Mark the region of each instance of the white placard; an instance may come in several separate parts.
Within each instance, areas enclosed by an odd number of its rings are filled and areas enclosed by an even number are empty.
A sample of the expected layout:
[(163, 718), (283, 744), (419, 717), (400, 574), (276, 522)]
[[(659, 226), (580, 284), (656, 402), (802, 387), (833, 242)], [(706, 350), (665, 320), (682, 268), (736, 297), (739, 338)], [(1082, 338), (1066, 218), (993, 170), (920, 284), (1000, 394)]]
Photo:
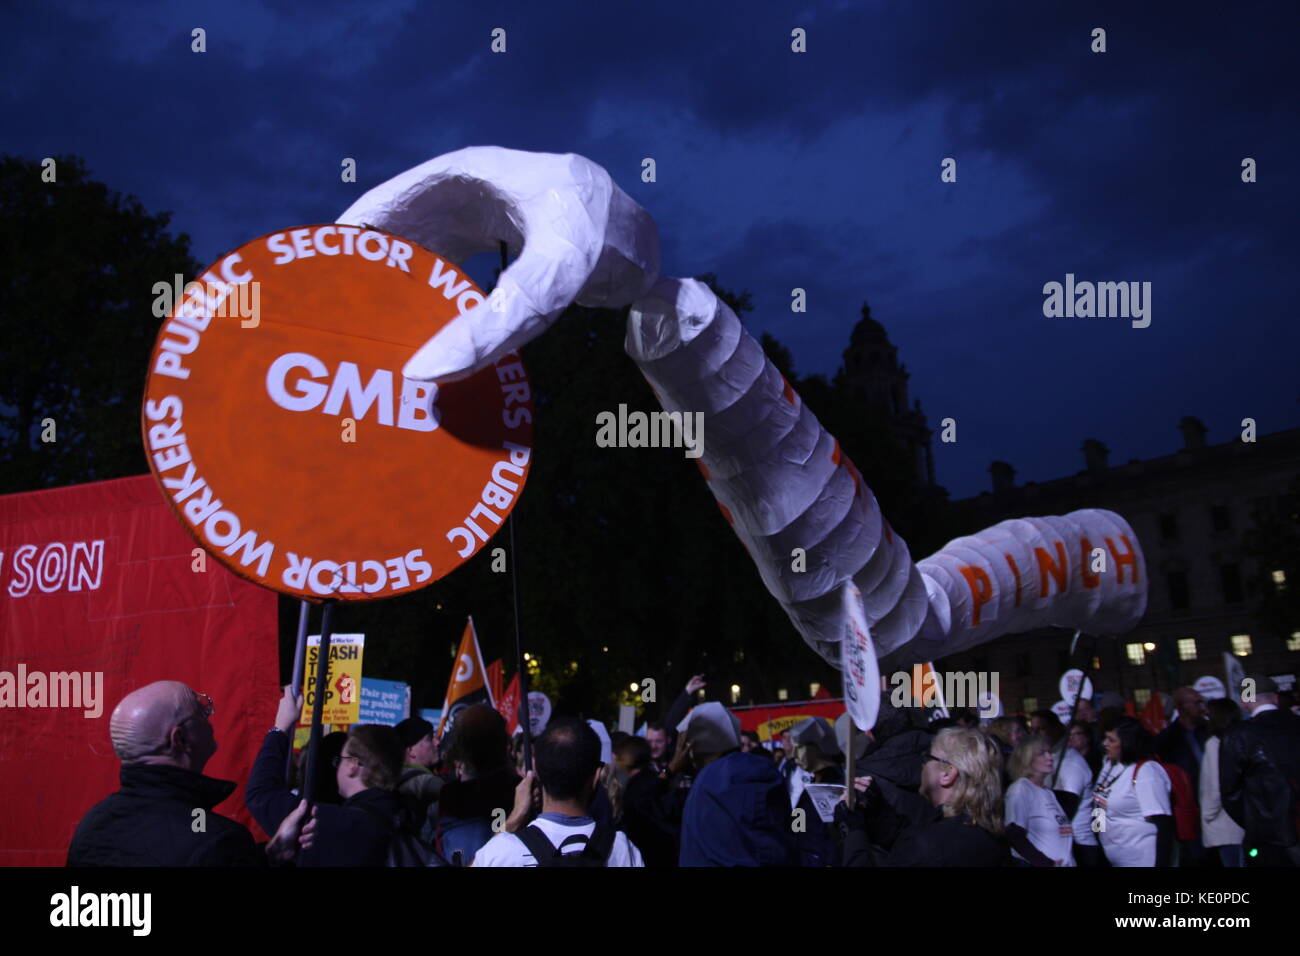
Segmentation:
[(877, 719), (880, 696), (880, 681), (878, 665), (867, 622), (863, 611), (861, 592), (851, 581), (847, 581), (842, 588), (846, 624), (840, 640), (841, 664), (846, 709), (857, 728), (864, 732), (872, 730)]
[(842, 800), (846, 788), (844, 785), (811, 783), (806, 786), (806, 790), (810, 796), (817, 812), (824, 823), (831, 823), (834, 818), (835, 805)]
[(1081, 669), (1073, 668), (1062, 674), (1058, 685), (1061, 699), (1072, 704), (1077, 693), (1081, 682), (1083, 688), (1082, 695), (1084, 699), (1091, 700), (1093, 696), (1093, 686), (1091, 680), (1087, 678)]
[(549, 721), (552, 711), (552, 706), (548, 696), (538, 691), (530, 691), (528, 695), (528, 705), (530, 729), (531, 735), (535, 737), (541, 735)]

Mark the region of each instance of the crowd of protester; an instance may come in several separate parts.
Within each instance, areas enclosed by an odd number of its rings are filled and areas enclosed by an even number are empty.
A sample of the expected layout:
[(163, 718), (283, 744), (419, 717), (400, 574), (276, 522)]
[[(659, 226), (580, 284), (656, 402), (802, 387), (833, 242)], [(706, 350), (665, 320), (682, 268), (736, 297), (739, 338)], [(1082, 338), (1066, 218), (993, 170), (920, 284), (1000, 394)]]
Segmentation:
[[(250, 770), (244, 804), (271, 840), (259, 846), (247, 828), (213, 811), (237, 786), (202, 775), (217, 746), (210, 723), (213, 701), (176, 682), (157, 682), (126, 695), (110, 717), (112, 745), (122, 764), (120, 789), (87, 812), (70, 842), (68, 865), (491, 866), (1300, 866), (1300, 708), (1267, 677), (1250, 677), (1244, 700), (1205, 700), (1191, 687), (1173, 694), (1171, 723), (1155, 736), (1112, 695), (1102, 695), (1100, 711), (1083, 699), (1067, 726), (1051, 710), (982, 722), (968, 709), (931, 722), (926, 711), (894, 709), (882, 695), (880, 717), (871, 732), (851, 734), (848, 719), (808, 718), (765, 742), (717, 701), (691, 706), (705, 681), (694, 677), (664, 716), (641, 736), (614, 732), (604, 745), (589, 721), (557, 717), (531, 743), (531, 768), (520, 735), (510, 740), (503, 717), (485, 704), (464, 709), (440, 741), (431, 723), (412, 717), (395, 726), (359, 725), (321, 739), (312, 778), (303, 765), (285, 777), (301, 701), (286, 687), (275, 722)], [(853, 747), (851, 782), (845, 757)]]

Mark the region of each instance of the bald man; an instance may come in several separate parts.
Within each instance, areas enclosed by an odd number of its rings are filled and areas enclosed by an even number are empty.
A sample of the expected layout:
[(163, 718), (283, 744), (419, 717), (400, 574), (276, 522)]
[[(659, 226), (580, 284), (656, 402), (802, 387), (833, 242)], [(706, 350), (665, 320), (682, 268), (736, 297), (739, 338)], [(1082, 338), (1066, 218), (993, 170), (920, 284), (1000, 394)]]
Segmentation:
[(202, 770), (218, 748), (208, 716), (214, 711), (211, 699), (176, 681), (159, 681), (130, 692), (118, 705), (110, 717), (110, 735), (115, 754), (121, 761), (120, 790), (96, 804), (80, 822), (70, 844), (68, 866), (257, 866), (266, 862), (247, 828), (212, 811), (235, 791), (237, 784), (204, 776)]

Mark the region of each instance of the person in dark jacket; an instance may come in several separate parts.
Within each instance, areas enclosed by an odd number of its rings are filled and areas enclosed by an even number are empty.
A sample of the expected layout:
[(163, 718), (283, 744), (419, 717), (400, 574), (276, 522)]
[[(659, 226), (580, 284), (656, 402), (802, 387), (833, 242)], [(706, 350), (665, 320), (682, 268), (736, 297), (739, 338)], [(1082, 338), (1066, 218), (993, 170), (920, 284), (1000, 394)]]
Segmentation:
[(739, 722), (718, 702), (708, 702), (695, 708), (684, 730), (685, 746), (699, 771), (686, 799), (682, 817), (680, 866), (796, 866), (800, 862), (791, 827), (791, 810), (784, 780), (770, 758), (739, 751)]
[(844, 866), (994, 867), (1009, 865), (1010, 854), (1003, 830), (1002, 771), (999, 745), (980, 731), (955, 727), (942, 730), (934, 739), (922, 772), (921, 794), (942, 811), (942, 818), (934, 822), (913, 824), (890, 807), (870, 776), (854, 778), (861, 805), (851, 811), (845, 802), (836, 807), (836, 829), (842, 841)]
[(213, 810), (236, 790), (236, 783), (207, 777), (201, 772), (218, 747), (208, 717), (214, 712), (211, 699), (176, 681), (158, 681), (127, 694), (110, 717), (110, 735), (114, 752), (121, 761), (120, 790), (96, 804), (79, 823), (69, 847), (67, 866), (258, 866), (265, 861), (247, 828)]
[(1200, 768), (1208, 735), (1205, 703), (1200, 693), (1190, 687), (1182, 687), (1175, 691), (1174, 698), (1179, 717), (1156, 736), (1155, 745), (1156, 753), (1161, 761), (1179, 766), (1188, 774), (1194, 789), (1198, 789)]
[(1271, 678), (1256, 674), (1243, 681), (1246, 692), (1240, 695), (1242, 706), (1251, 717), (1228, 728), (1221, 737), (1219, 775), (1223, 809), (1246, 831), (1247, 866), (1300, 866), (1300, 840), (1297, 833), (1297, 818), (1300, 814), (1300, 717), (1278, 707), (1278, 686)]
[(440, 761), (432, 723), (418, 716), (400, 721), (394, 728), (404, 749), (404, 764), (397, 789), (398, 795), (419, 826), (423, 835), (432, 843), (436, 825), (438, 796), (445, 781), (431, 770)]
[(889, 806), (913, 824), (935, 822), (941, 815), (937, 808), (920, 794), (923, 766), (929, 756), (933, 734), (913, 726), (908, 710), (891, 706), (887, 695), (882, 694), (877, 721), (870, 733), (862, 735), (868, 740), (865, 754), (855, 762), (854, 777), (871, 777), (882, 793)]
[(438, 849), (443, 858), (454, 864), (468, 866), (472, 864), (476, 851), (494, 836), (493, 817), (498, 808), (507, 815), (514, 805), (516, 788), (522, 779), (511, 767), (505, 721), (496, 710), (484, 703), (466, 708), (461, 712), (450, 734), (447, 757), (456, 769), (456, 778), (448, 781), (441, 789), (437, 808)]
[(677, 865), (680, 821), (671, 819), (671, 808), (666, 805), (669, 789), (666, 781), (653, 770), (649, 743), (641, 737), (627, 736), (614, 745), (613, 754), (616, 765), (626, 779), (623, 794), (623, 808), (622, 827), (639, 850), (647, 867), (672, 867)]
[[(1191, 687), (1181, 687), (1174, 692), (1174, 700), (1179, 717), (1156, 736), (1155, 752), (1162, 762), (1179, 766), (1187, 773), (1194, 792), (1199, 792), (1200, 769), (1208, 736), (1205, 702), (1201, 694)], [(1199, 836), (1193, 840), (1179, 840), (1179, 867), (1208, 865), (1207, 855)]]
[[(341, 805), (318, 804), (315, 808), (315, 838), (312, 846), (298, 854), (297, 864), (306, 867), (345, 866), (385, 866), (403, 804), (395, 793), (404, 752), (393, 728), (377, 725), (356, 725), (350, 730), (336, 765), (336, 777)], [(301, 710), (301, 697), (295, 696), (291, 687), (286, 687), (277, 714), (275, 729), (268, 733), (251, 771), (244, 801), (259, 824), (268, 832), (276, 831), (302, 802), (283, 779), (290, 743), (289, 734)]]

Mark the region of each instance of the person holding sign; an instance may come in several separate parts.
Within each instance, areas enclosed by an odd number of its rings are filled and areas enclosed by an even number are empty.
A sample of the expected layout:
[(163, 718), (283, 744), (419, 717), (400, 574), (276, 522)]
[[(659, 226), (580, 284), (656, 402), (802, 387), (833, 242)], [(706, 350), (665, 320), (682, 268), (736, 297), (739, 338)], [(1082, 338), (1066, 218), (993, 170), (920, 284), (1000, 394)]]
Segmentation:
[[(393, 728), (377, 725), (355, 725), (350, 731), (334, 767), (342, 805), (316, 804), (313, 819), (303, 827), (304, 843), (297, 864), (301, 866), (385, 866), (402, 807), (396, 792), (404, 751)], [(275, 727), (268, 733), (251, 771), (244, 802), (263, 829), (272, 833), (301, 807), (299, 796), (290, 790), (284, 779), (284, 767), (290, 742), (289, 736), (301, 710), (301, 697), (294, 694), (293, 686), (286, 686), (278, 709)]]
[(1010, 763), (1010, 775), (1013, 781), (1005, 796), (1005, 827), (1014, 860), (1033, 866), (1075, 866), (1072, 854), (1073, 829), (1070, 821), (1053, 792), (1044, 785), (1046, 777), (1053, 771), (1054, 762), (1049, 742), (1044, 736), (1032, 735), (1023, 739), (1016, 747)]
[(801, 769), (812, 776), (801, 790), (795, 808), (801, 814), (802, 828), (796, 831), (803, 866), (832, 866), (835, 858), (834, 843), (828, 825), (832, 808), (827, 808), (825, 818), (809, 787), (819, 785), (844, 785), (844, 771), (837, 759), (840, 753), (834, 732), (826, 718), (808, 717), (792, 728), (791, 737), (796, 746), (796, 759)]
[(847, 803), (838, 804), (835, 813), (836, 830), (842, 842), (843, 866), (1002, 866), (1010, 863), (1009, 847), (1004, 835), (1000, 753), (995, 743), (980, 731), (963, 728), (945, 728), (935, 736), (922, 771), (921, 794), (944, 814), (935, 822), (909, 825), (907, 820), (890, 807), (871, 777), (854, 778), (855, 789), (860, 793), (858, 810), (849, 810)]

